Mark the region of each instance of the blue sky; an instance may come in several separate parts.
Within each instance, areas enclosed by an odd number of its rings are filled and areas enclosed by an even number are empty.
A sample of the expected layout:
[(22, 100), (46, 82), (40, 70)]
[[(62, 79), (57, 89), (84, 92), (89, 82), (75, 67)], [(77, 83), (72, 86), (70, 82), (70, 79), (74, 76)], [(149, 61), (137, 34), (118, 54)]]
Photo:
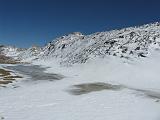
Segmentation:
[(20, 47), (28, 47), (32, 45), (39, 45), (41, 46), (52, 40), (57, 37), (72, 32), (79, 31), (85, 34), (88, 34), (96, 32), (103, 31), (131, 26), (140, 25), (152, 22), (160, 21), (160, 0), (0, 0), (0, 44), (13, 45)]

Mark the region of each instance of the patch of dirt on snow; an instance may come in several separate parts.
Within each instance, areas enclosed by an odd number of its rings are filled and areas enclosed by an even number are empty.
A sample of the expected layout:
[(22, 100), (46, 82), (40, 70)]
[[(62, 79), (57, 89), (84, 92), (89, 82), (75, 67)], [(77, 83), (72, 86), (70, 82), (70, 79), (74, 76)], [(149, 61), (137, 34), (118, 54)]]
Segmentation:
[(11, 75), (11, 71), (6, 70), (4, 69), (0, 69), (0, 85), (5, 85), (13, 82), (13, 80), (14, 82), (16, 78), (23, 78), (21, 76), (17, 76)]
[(73, 95), (78, 95), (87, 94), (93, 92), (105, 90), (112, 90), (117, 91), (115, 90), (120, 90), (125, 87), (121, 85), (114, 85), (106, 83), (98, 82), (96, 83), (88, 83), (76, 85), (73, 86), (74, 88), (68, 91)]
[(10, 57), (8, 57), (4, 55), (0, 55), (0, 64), (17, 64), (21, 62), (17, 61)]

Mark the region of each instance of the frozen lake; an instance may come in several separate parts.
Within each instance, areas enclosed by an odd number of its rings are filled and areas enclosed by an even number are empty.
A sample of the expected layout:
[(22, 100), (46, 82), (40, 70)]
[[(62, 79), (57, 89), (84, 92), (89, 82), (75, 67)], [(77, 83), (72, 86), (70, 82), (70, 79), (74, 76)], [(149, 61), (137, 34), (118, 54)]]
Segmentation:
[(7, 68), (7, 69), (15, 71), (21, 74), (26, 75), (32, 78), (32, 80), (51, 80), (49, 81), (55, 80), (59, 80), (63, 78), (63, 76), (58, 74), (46, 73), (45, 70), (48, 69), (37, 65), (16, 65), (14, 66), (8, 66), (4, 67)]

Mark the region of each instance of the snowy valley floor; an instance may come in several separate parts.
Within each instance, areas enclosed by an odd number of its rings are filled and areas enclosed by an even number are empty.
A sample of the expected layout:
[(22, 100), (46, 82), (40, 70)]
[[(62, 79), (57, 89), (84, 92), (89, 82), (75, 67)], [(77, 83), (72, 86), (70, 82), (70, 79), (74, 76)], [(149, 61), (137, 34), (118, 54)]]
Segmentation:
[(0, 119), (9, 120), (160, 120), (160, 77), (159, 73), (160, 69), (160, 55), (156, 53), (149, 57), (133, 61), (129, 61), (120, 59), (115, 57), (107, 57), (103, 59), (100, 58), (81, 65), (75, 65), (72, 67), (59, 67), (56, 62), (46, 61), (40, 61), (32, 63), (35, 65), (41, 65), (44, 67), (51, 67), (45, 70), (46, 74), (53, 73), (64, 75), (64, 79), (54, 80), (50, 80), (51, 78), (47, 80), (36, 80), (29, 77), (25, 75), (23, 79), (16, 82), (17, 83), (10, 84), (5, 88), (0, 88)]

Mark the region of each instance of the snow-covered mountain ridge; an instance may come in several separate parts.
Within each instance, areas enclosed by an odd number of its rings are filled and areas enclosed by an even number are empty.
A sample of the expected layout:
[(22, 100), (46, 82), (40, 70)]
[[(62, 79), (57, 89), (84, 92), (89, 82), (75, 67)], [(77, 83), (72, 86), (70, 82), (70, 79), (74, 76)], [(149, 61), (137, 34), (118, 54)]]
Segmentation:
[(24, 50), (19, 50), (18, 48), (10, 47), (4, 48), (3, 46), (3, 51), (7, 56), (11, 56), (17, 59), (28, 61), (29, 60), (30, 61), (38, 59), (57, 59), (62, 64), (67, 64), (84, 63), (88, 60), (90, 59), (94, 59), (97, 57), (106, 57), (104, 56), (109, 55), (130, 59), (128, 58), (146, 57), (150, 55), (150, 51), (154, 50), (158, 50), (160, 47), (160, 25), (159, 21), (154, 23), (148, 24), (142, 26), (125, 28), (124, 29), (108, 31), (106, 32), (99, 32), (89, 35), (83, 35), (83, 34), (79, 32), (75, 32), (55, 39), (42, 48), (38, 47), (32, 47), (28, 49)]
[(0, 55), (3, 55), (7, 57), (10, 57), (16, 60), (21, 60), (19, 61), (24, 60), (26, 61), (33, 60), (38, 57), (38, 56), (42, 50), (41, 47), (33, 46), (27, 49), (21, 48), (19, 48), (11, 46), (0, 45)]
[(97, 57), (104, 57), (107, 55), (111, 55), (120, 57), (125, 58), (146, 57), (150, 54), (150, 50), (158, 50), (160, 47), (160, 22), (155, 22), (157, 23), (148, 24), (138, 27), (133, 27), (125, 28), (120, 30), (116, 30), (104, 32), (100, 32), (89, 35), (84, 35), (80, 33), (75, 33), (64, 36), (61, 37), (54, 40), (44, 47), (43, 50), (39, 56), (39, 58), (55, 58), (59, 59), (62, 63), (69, 64), (80, 63), (84, 63), (89, 59), (91, 59)]
[(10, 56), (15, 57), (13, 56), (18, 56), (18, 54), (21, 50), (15, 47), (9, 46), (0, 45), (0, 53), (6, 55), (6, 56)]

